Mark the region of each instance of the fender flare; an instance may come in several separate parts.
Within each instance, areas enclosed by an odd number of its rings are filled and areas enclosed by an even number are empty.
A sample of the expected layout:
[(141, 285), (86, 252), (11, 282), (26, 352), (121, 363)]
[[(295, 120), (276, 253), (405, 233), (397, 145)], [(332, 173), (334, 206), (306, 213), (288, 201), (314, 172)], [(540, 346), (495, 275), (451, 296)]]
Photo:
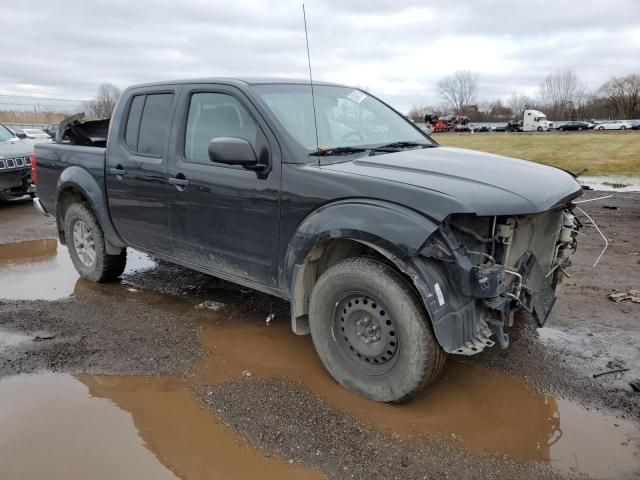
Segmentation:
[(56, 216), (59, 230), (62, 225), (62, 214), (61, 209), (60, 196), (66, 189), (71, 188), (78, 191), (86, 198), (95, 214), (104, 234), (108, 253), (113, 254), (117, 254), (121, 249), (126, 247), (126, 245), (115, 230), (111, 220), (103, 190), (95, 177), (90, 174), (87, 170), (79, 166), (70, 166), (63, 171), (59, 177), (56, 188), (57, 193), (55, 206)]
[(326, 204), (314, 211), (303, 220), (289, 242), (282, 271), (282, 283), (287, 289), (291, 303), (292, 329), (299, 334), (308, 334), (308, 322), (303, 318), (310, 292), (304, 285), (304, 273), (309, 255), (314, 249), (331, 240), (344, 239), (360, 243), (376, 250), (396, 265), (405, 264), (407, 260), (417, 255), (430, 236), (438, 229), (439, 223), (411, 209), (390, 202), (368, 199), (349, 199)]

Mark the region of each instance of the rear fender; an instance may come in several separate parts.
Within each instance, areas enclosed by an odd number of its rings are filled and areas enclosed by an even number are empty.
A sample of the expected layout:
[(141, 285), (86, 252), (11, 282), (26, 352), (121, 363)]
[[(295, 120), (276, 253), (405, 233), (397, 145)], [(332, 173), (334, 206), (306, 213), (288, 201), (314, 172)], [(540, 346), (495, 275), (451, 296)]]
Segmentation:
[[(87, 201), (95, 214), (104, 233), (108, 254), (118, 254), (126, 245), (119, 236), (115, 230), (111, 221), (106, 200), (104, 196), (104, 191), (101, 187), (96, 178), (83, 168), (78, 166), (70, 166), (63, 171), (59, 177), (56, 190), (58, 192), (56, 200), (56, 217), (59, 233), (64, 230), (62, 218), (62, 204), (60, 200), (62, 193), (71, 189), (81, 194)], [(65, 240), (61, 234), (61, 241)]]

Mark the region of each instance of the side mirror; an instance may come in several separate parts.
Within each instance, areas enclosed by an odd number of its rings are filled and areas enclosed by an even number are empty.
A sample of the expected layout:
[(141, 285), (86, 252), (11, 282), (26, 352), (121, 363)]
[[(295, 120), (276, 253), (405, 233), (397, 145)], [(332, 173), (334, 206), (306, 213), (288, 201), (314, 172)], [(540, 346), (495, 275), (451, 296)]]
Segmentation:
[(213, 162), (221, 163), (231, 165), (238, 165), (249, 168), (258, 166), (258, 158), (251, 144), (246, 139), (231, 137), (220, 137), (209, 140), (208, 151), (209, 159)]
[(16, 137), (20, 139), (26, 139), (27, 137), (27, 135), (23, 132), (16, 132)]

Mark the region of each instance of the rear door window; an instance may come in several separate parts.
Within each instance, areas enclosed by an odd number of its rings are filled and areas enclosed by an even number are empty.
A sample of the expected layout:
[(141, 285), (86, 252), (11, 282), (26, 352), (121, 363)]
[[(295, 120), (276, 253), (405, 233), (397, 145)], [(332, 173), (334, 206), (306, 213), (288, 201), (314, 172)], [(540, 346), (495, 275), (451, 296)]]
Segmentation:
[(143, 109), (139, 131), (137, 152), (143, 154), (159, 156), (162, 154), (166, 138), (169, 133), (169, 124), (171, 107), (173, 102), (174, 94), (170, 93), (164, 93), (160, 94), (147, 94)]
[(169, 133), (170, 114), (174, 97), (174, 93), (160, 93), (156, 94), (137, 95), (132, 98), (127, 121), (124, 138), (125, 143), (132, 152), (155, 156), (162, 156), (166, 138)]

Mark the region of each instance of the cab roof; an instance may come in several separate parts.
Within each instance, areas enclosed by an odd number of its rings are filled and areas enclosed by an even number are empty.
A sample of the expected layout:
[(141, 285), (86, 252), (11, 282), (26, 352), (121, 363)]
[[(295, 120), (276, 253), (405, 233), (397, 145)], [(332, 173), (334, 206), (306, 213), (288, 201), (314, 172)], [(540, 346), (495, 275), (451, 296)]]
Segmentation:
[[(241, 87), (251, 85), (273, 84), (278, 85), (310, 85), (309, 79), (298, 79), (275, 77), (204, 77), (206, 78), (186, 79), (153, 82), (133, 85), (128, 88), (139, 88), (191, 84), (223, 84)], [(320, 81), (314, 81), (313, 85), (350, 87), (346, 85), (336, 83)]]

